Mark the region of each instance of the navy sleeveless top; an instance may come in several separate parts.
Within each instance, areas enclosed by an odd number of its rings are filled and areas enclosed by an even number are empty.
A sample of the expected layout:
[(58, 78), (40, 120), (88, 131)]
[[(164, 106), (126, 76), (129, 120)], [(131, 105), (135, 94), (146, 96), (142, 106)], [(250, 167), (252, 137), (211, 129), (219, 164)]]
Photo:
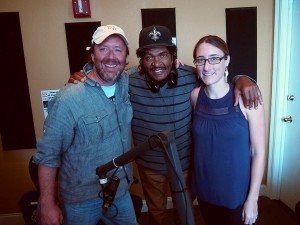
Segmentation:
[(229, 92), (223, 97), (219, 99), (211, 99), (207, 97), (203, 87), (200, 89), (196, 105), (192, 127), (194, 146), (194, 160), (192, 180), (192, 190), (197, 198), (208, 203), (233, 209), (241, 205), (245, 202), (248, 192), (250, 180), (250, 138), (248, 122), (241, 111), (239, 106), (234, 107), (233, 86), (231, 83)]

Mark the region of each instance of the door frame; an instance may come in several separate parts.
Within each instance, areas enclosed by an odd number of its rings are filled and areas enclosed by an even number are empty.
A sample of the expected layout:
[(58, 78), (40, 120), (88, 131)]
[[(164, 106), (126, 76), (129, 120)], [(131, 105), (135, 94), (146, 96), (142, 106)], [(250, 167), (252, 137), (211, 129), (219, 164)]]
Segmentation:
[(287, 112), (287, 101), (282, 96), (287, 96), (289, 84), (290, 68), (290, 55), (292, 31), (293, 1), (295, 0), (284, 1), (286, 0), (275, 0), (274, 30), (274, 39), (273, 62), (272, 90), (271, 109), (270, 129), (269, 148), (267, 183), (268, 196), (272, 199), (279, 199), (282, 177), (282, 169), (283, 163), (285, 132), (286, 123), (282, 122), (282, 118)]

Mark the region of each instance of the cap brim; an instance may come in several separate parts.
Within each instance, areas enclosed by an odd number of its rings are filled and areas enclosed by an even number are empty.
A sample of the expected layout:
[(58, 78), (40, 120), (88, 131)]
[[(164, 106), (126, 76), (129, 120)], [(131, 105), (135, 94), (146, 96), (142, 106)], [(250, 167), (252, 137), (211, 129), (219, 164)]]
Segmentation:
[(144, 49), (156, 47), (175, 47), (175, 46), (174, 44), (170, 45), (172, 44), (165, 44), (159, 43), (155, 44), (156, 43), (152, 44), (146, 45), (137, 49), (136, 51), (139, 52)]

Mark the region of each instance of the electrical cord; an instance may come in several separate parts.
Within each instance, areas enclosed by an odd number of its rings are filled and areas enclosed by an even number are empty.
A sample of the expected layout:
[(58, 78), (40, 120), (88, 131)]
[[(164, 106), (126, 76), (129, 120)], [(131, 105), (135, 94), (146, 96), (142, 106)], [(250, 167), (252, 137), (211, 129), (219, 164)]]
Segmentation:
[[(171, 165), (171, 167), (175, 174), (178, 181), (179, 181), (180, 187), (181, 190), (175, 190), (177, 191), (171, 190), (175, 193), (181, 193), (187, 190), (188, 189), (184, 188), (184, 183), (183, 185), (182, 181), (179, 176), (174, 165), (170, 159), (171, 157), (168, 152), (165, 144), (161, 137), (159, 135), (155, 135), (155, 136), (159, 141), (162, 145), (162, 147), (167, 157), (166, 156), (165, 160), (168, 160), (169, 165)], [(186, 195), (184, 195), (185, 212), (186, 218), (185, 216), (186, 222), (187, 225), (188, 223), (188, 207), (187, 202)]]
[[(103, 201), (102, 208), (102, 214), (105, 215), (106, 215), (108, 208), (112, 206), (115, 208), (116, 212), (112, 217), (109, 217), (110, 219), (115, 218), (118, 214), (118, 210), (117, 206), (113, 203), (120, 181), (120, 180), (115, 174), (120, 167), (117, 167), (111, 176), (109, 180), (105, 186), (102, 183), (101, 186), (102, 187), (98, 194), (99, 198)], [(102, 197), (101, 195), (102, 193)]]
[[(147, 142), (141, 144), (134, 148), (132, 152), (128, 152), (112, 160), (113, 161), (96, 168), (96, 172), (100, 179), (99, 180), (102, 188), (98, 195), (105, 203), (105, 199), (101, 197), (105, 195), (104, 191), (108, 184), (104, 186), (107, 182), (106, 173), (114, 168), (115, 168), (113, 175), (115, 175), (116, 171), (123, 166), (115, 167), (118, 165), (123, 165), (132, 162), (140, 154), (146, 150), (143, 149), (153, 148), (162, 145), (161, 147), (164, 152), (165, 160), (166, 163), (171, 176), (172, 176), (170, 181), (172, 189), (178, 189), (172, 191), (175, 195), (175, 200), (179, 206), (177, 206), (178, 213), (180, 214), (180, 218), (184, 224), (190, 224), (188, 223), (194, 224), (190, 214), (190, 209), (191, 205), (188, 204), (187, 190), (185, 184), (184, 180), (181, 176), (182, 171), (177, 171), (179, 166), (180, 170), (181, 170), (180, 164), (177, 153), (175, 144), (167, 146), (168, 142), (173, 142), (174, 138), (173, 136), (170, 136), (170, 132), (163, 132), (159, 134), (149, 137)], [(114, 217), (118, 215), (117, 207), (113, 204), (113, 200), (111, 200), (111, 204), (116, 208), (116, 214)], [(117, 187), (114, 184), (114, 195), (117, 191)], [(179, 205), (186, 208), (184, 210), (180, 210)], [(127, 179), (128, 177), (126, 171), (124, 170)], [(175, 151), (173, 151), (172, 146), (174, 145)], [(106, 182), (102, 182), (104, 179)], [(109, 195), (110, 199), (112, 197)]]

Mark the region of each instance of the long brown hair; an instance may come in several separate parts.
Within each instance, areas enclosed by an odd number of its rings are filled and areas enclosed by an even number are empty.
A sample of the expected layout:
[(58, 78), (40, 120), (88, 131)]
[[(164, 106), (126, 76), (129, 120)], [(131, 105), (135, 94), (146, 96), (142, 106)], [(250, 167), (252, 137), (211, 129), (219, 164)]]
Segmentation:
[(208, 43), (218, 48), (222, 51), (224, 52), (225, 56), (228, 56), (229, 54), (229, 50), (227, 45), (225, 41), (219, 37), (214, 35), (208, 35), (203, 37), (196, 43), (196, 44), (193, 51), (193, 58), (196, 59), (196, 51), (199, 45), (203, 43)]

